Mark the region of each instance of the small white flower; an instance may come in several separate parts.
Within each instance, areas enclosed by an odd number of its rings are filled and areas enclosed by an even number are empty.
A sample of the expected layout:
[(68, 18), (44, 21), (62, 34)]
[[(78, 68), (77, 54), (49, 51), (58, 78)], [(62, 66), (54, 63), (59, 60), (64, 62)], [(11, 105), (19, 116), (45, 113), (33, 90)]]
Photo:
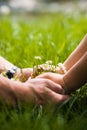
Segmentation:
[(45, 62), (47, 63), (45, 64), (52, 65), (52, 60), (49, 60)]
[(33, 57), (37, 60), (40, 60), (43, 59), (39, 56), (38, 56)]

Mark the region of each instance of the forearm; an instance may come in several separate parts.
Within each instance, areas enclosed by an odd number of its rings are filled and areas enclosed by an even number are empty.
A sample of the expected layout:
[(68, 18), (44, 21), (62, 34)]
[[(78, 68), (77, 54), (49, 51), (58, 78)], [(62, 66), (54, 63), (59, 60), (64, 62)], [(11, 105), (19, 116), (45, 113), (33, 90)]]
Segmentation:
[(0, 75), (0, 100), (5, 103), (8, 104), (12, 104), (13, 105), (17, 103), (17, 101), (24, 102), (29, 102), (30, 99), (29, 94), (29, 88), (27, 86), (25, 87), (24, 83), (19, 82), (17, 81), (13, 81), (6, 78)]
[(87, 83), (87, 51), (82, 58), (67, 72), (63, 77), (63, 78), (65, 85), (64, 87), (66, 91), (71, 92), (79, 88), (86, 83)]
[[(17, 67), (14, 77), (18, 78), (20, 81), (25, 81), (30, 77), (32, 72), (34, 71), (32, 70), (34, 69), (30, 68), (21, 69)], [(6, 71), (6, 72), (14, 67), (15, 65), (11, 63), (2, 57), (0, 55), (0, 73), (4, 72), (2, 71)]]
[(2, 57), (0, 55), (0, 73), (5, 70), (7, 70), (11, 69), (14, 65)]
[(68, 71), (81, 57), (85, 54), (85, 53), (87, 50), (87, 33), (85, 36), (77, 47), (66, 60), (64, 63), (64, 65)]

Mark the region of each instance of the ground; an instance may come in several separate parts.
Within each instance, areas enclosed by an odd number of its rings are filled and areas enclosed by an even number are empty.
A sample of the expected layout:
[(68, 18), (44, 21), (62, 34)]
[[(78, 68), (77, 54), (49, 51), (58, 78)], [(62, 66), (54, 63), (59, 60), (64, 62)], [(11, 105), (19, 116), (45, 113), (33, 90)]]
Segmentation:
[[(58, 62), (63, 62), (79, 43), (83, 37), (87, 32), (87, 14), (82, 12), (78, 13), (73, 12), (72, 14), (58, 13), (54, 14), (36, 14), (32, 15), (30, 14), (24, 15), (16, 14), (16, 16), (11, 15), (7, 16), (0, 16), (0, 55), (1, 55), (13, 63), (21, 68), (24, 67), (31, 67), (35, 64), (35, 60), (34, 57), (37, 56), (43, 57), (40, 63), (43, 63), (48, 60), (52, 60), (54, 65), (57, 65)], [(35, 105), (33, 106), (18, 104), (18, 105), (14, 107), (8, 106), (2, 102), (1, 101), (0, 108), (0, 130), (34, 130), (66, 130), (64, 129), (71, 130), (87, 130), (87, 85), (82, 86), (77, 92), (72, 93), (70, 100), (54, 107), (53, 106), (49, 106), (45, 107)]]

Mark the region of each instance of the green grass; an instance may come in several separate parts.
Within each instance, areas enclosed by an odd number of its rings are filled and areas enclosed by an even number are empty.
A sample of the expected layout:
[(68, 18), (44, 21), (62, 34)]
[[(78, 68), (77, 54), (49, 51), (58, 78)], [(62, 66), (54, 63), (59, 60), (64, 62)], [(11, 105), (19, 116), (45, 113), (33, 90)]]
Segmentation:
[[(1, 55), (11, 62), (18, 66), (22, 68), (25, 67), (33, 67), (35, 61), (34, 57), (37, 56), (41, 56), (42, 58), (41, 63), (43, 63), (48, 60), (52, 60), (55, 65), (59, 62), (63, 62), (68, 56), (75, 48), (86, 33), (87, 31), (87, 15), (82, 13), (79, 14), (75, 13), (70, 15), (62, 14), (56, 14), (50, 15), (50, 14), (35, 16), (29, 15), (31, 16), (21, 17), (17, 16), (15, 17), (11, 16), (7, 17), (4, 17), (0, 16), (0, 55)], [(66, 130), (64, 129), (71, 130), (86, 130), (87, 128), (87, 92), (86, 85), (85, 85), (78, 91), (74, 93), (69, 101), (56, 107), (55, 111), (51, 108), (37, 108), (37, 106), (33, 106), (32, 108), (28, 106), (24, 108), (23, 106), (19, 106), (16, 108), (11, 108), (4, 105), (0, 105), (0, 130), (33, 130)]]

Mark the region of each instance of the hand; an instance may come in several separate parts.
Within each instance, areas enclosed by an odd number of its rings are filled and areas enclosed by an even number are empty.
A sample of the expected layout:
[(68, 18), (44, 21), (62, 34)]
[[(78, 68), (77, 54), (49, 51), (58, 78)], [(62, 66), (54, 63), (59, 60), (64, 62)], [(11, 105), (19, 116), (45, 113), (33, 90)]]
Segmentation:
[(26, 87), (29, 87), (29, 93), (31, 94), (29, 94), (31, 98), (32, 102), (40, 104), (53, 104), (51, 103), (57, 104), (61, 103), (66, 100), (70, 98), (69, 97), (68, 95), (63, 95), (58, 93), (62, 93), (63, 90), (61, 86), (48, 79), (34, 78), (36, 79), (30, 79), (26, 82), (25, 83)]
[(60, 86), (65, 86), (65, 84), (63, 80), (63, 77), (64, 75), (54, 73), (50, 72), (49, 72), (42, 74), (36, 77), (37, 78), (42, 78), (49, 79), (56, 83), (62, 85)]
[(23, 82), (27, 81), (29, 77), (30, 77), (33, 72), (33, 69), (31, 68), (24, 68), (22, 69), (18, 69), (16, 75), (14, 76), (18, 77), (19, 80)]

